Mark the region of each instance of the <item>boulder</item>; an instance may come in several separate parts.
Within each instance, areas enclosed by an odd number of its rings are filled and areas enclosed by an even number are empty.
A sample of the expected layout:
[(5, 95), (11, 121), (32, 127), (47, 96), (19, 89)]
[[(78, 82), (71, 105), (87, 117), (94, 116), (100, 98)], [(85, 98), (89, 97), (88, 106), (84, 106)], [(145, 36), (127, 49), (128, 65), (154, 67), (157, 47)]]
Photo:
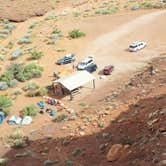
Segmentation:
[(109, 161), (113, 161), (117, 160), (120, 156), (122, 152), (123, 148), (123, 145), (119, 144), (114, 144), (109, 151), (107, 155), (107, 160)]

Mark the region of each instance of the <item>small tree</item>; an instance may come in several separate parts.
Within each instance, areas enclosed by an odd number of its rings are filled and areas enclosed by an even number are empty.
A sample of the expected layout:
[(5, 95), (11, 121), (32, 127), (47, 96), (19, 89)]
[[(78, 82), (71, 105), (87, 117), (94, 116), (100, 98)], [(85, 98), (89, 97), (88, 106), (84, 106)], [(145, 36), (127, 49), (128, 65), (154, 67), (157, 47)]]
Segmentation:
[(85, 33), (80, 31), (79, 29), (75, 29), (69, 32), (69, 37), (75, 39), (73, 38), (77, 38), (85, 36)]

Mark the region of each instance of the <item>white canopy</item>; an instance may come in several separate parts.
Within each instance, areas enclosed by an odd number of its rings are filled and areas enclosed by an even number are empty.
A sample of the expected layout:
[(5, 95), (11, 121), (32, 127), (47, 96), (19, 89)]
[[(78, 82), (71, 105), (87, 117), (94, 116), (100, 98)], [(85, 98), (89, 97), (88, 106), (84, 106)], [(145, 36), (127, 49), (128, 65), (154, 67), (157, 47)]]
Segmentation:
[(95, 77), (91, 74), (88, 72), (84, 70), (82, 71), (78, 71), (71, 74), (66, 77), (58, 79), (59, 80), (54, 81), (54, 83), (59, 83), (61, 84), (70, 91), (71, 91), (81, 86), (82, 86), (87, 83), (93, 80), (95, 80)]

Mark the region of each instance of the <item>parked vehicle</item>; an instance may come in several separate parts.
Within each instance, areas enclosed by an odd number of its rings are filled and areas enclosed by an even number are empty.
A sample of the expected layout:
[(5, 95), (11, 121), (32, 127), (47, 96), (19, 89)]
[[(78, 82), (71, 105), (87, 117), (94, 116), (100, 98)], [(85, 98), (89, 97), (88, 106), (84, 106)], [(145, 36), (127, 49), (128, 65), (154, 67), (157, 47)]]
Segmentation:
[(91, 73), (97, 70), (97, 65), (93, 63), (91, 64), (85, 68), (85, 70)]
[(88, 57), (82, 61), (77, 65), (77, 69), (79, 70), (83, 70), (94, 62), (94, 60), (93, 56), (90, 56)]
[(129, 45), (129, 51), (134, 52), (135, 52), (144, 48), (144, 46), (145, 48), (147, 44), (146, 43), (141, 41), (136, 41), (138, 42), (133, 42), (133, 43)]
[(75, 61), (75, 55), (73, 54), (67, 54), (62, 58), (61, 58), (56, 61), (56, 65), (57, 63), (58, 65), (70, 63)]
[(110, 65), (106, 66), (105, 66), (103, 70), (103, 74), (105, 75), (109, 75), (113, 72), (114, 68), (114, 66)]

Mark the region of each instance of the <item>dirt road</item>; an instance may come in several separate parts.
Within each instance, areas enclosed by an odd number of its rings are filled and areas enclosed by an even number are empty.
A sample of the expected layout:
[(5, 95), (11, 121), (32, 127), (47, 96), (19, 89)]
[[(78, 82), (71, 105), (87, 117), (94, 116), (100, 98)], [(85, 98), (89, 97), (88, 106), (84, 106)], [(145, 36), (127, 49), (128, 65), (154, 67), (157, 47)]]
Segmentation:
[[(110, 80), (114, 82), (128, 78), (135, 72), (139, 70), (143, 67), (153, 58), (159, 56), (166, 51), (166, 38), (164, 37), (166, 25), (164, 21), (166, 14), (166, 10), (154, 12), (140, 16), (135, 18), (131, 21), (125, 24), (120, 26), (115, 30), (111, 32), (102, 35), (97, 38), (90, 44), (88, 49), (85, 51), (85, 55), (91, 54), (95, 55), (95, 60), (100, 70), (106, 65), (111, 64), (115, 66), (115, 70), (109, 78), (105, 80), (100, 80), (98, 74), (96, 74), (96, 79), (97, 77), (96, 84), (97, 88), (102, 88), (94, 92), (94, 96), (100, 96), (106, 94), (109, 90), (106, 88), (103, 89), (102, 86), (107, 87), (111, 86)], [(147, 42), (148, 46), (144, 49), (140, 51), (132, 53), (127, 51), (128, 46), (131, 42), (135, 41), (139, 41), (139, 40)], [(95, 100), (93, 97), (91, 99)]]

